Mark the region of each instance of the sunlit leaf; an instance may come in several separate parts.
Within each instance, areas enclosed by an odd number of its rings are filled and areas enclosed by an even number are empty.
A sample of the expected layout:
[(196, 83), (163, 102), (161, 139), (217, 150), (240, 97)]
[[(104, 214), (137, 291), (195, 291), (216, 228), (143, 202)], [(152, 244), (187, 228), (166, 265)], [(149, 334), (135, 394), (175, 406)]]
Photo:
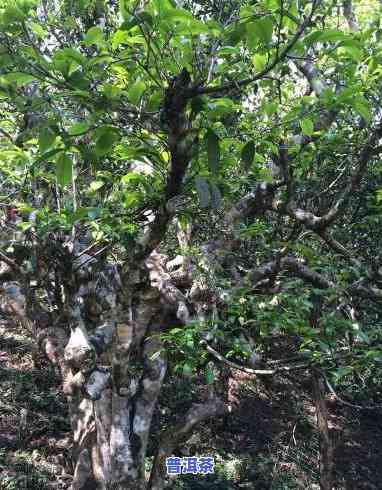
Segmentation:
[(273, 20), (269, 17), (263, 17), (265, 18), (258, 19), (252, 22), (246, 23), (246, 28), (247, 40), (249, 49), (254, 50), (261, 43), (265, 44), (269, 44), (272, 39), (273, 29)]
[(314, 130), (314, 125), (311, 119), (307, 118), (305, 118), (300, 121), (300, 126), (304, 135), (310, 136), (313, 134)]
[(98, 190), (102, 187), (103, 187), (105, 183), (102, 181), (92, 181), (89, 187), (92, 192), (94, 192)]
[(35, 80), (36, 79), (34, 75), (22, 72), (16, 72), (9, 73), (1, 76), (7, 82), (16, 84), (17, 86), (21, 86), (29, 83)]
[(267, 63), (267, 57), (264, 55), (257, 54), (252, 57), (252, 61), (255, 68), (258, 72), (262, 71), (265, 67)]

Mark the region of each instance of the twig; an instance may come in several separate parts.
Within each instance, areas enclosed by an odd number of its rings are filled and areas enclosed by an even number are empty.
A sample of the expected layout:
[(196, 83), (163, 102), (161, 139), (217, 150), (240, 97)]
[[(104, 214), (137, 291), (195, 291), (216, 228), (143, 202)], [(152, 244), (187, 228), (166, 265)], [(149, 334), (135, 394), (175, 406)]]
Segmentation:
[(323, 372), (321, 372), (321, 376), (322, 375), (327, 386), (332, 395), (334, 396), (336, 400), (344, 405), (349, 406), (349, 407), (361, 410), (375, 410), (382, 409), (382, 405), (376, 405), (366, 406), (355, 404), (348, 402), (340, 397), (336, 392)]
[(249, 374), (262, 375), (273, 375), (277, 373), (282, 371), (289, 372), (294, 370), (303, 369), (307, 369), (312, 364), (310, 363), (297, 364), (292, 366), (279, 366), (273, 369), (254, 369), (245, 367), (228, 360), (222, 355), (214, 349), (204, 340), (200, 341), (200, 345), (205, 346), (206, 350), (211, 354), (217, 359), (227, 365), (234, 369), (240, 370)]

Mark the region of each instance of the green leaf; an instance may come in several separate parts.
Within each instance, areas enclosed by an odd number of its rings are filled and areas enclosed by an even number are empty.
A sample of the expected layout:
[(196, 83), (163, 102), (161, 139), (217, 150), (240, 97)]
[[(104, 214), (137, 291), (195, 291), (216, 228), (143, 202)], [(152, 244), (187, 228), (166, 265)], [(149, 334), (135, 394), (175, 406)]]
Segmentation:
[(336, 379), (336, 383), (337, 382), (341, 379), (352, 373), (352, 368), (350, 367), (340, 367), (333, 372), (335, 373), (333, 373)]
[(273, 20), (269, 17), (265, 17), (246, 24), (246, 34), (248, 46), (250, 50), (255, 50), (259, 44), (269, 44), (272, 39), (273, 29)]
[(3, 19), (2, 19), (5, 24), (11, 24), (15, 22), (22, 21), (27, 17), (27, 13), (23, 12), (23, 10), (18, 7), (18, 5), (13, 4), (2, 4), (2, 8), (6, 5), (7, 5), (7, 7), (4, 11), (3, 15)]
[(224, 46), (217, 51), (217, 56), (222, 56), (236, 54), (240, 54), (240, 48), (236, 46)]
[(275, 102), (269, 102), (262, 105), (262, 109), (267, 116), (269, 117), (276, 113), (278, 109), (278, 104)]
[(21, 86), (29, 83), (35, 80), (34, 76), (30, 74), (22, 72), (14, 72), (3, 75), (2, 78), (4, 79), (8, 82), (14, 84), (18, 86)]
[(212, 173), (217, 173), (219, 165), (220, 155), (220, 142), (219, 138), (212, 130), (208, 130), (206, 134), (207, 155), (209, 167)]
[(120, 44), (124, 44), (125, 43), (125, 39), (129, 36), (127, 32), (123, 30), (118, 30), (113, 34), (112, 41), (112, 49), (116, 49)]
[(76, 136), (84, 134), (87, 132), (90, 126), (89, 125), (87, 122), (80, 122), (73, 124), (68, 130), (68, 134), (71, 136)]
[(207, 114), (209, 119), (216, 119), (229, 114), (233, 113), (235, 110), (235, 103), (231, 99), (227, 98), (220, 98), (211, 101), (208, 105), (209, 110)]
[(64, 48), (60, 50), (56, 51), (53, 57), (53, 61), (58, 60), (75, 61), (78, 65), (82, 66), (86, 64), (87, 60), (85, 56), (79, 51), (75, 49), (71, 48), (67, 47), (69, 48)]
[(47, 35), (47, 31), (39, 24), (32, 21), (28, 24), (32, 31), (38, 38), (42, 39)]
[(253, 18), (253, 17), (255, 10), (254, 6), (252, 5), (244, 5), (240, 6), (239, 14), (239, 18), (244, 21), (246, 21), (249, 19)]
[(263, 42), (265, 44), (269, 44), (272, 39), (273, 29), (273, 22), (271, 18), (269, 17), (264, 17), (254, 22), (255, 24), (255, 29), (257, 30), (259, 37)]
[(94, 208), (88, 208), (87, 215), (89, 218), (93, 220), (96, 219), (100, 216), (101, 212), (100, 208), (92, 207)]
[(371, 120), (371, 112), (369, 104), (367, 100), (362, 95), (358, 95), (354, 97), (355, 98), (349, 100), (350, 104), (356, 112), (368, 122), (372, 121)]
[(17, 227), (23, 232), (25, 232), (30, 229), (33, 225), (33, 223), (29, 222), (20, 222), (22, 223), (18, 223)]
[(112, 38), (112, 49), (116, 49), (119, 45), (124, 44), (131, 46), (135, 45), (136, 44), (145, 44), (146, 42), (144, 37), (140, 35), (132, 35), (128, 32), (124, 30), (117, 30), (114, 34)]
[(97, 46), (102, 46), (104, 41), (103, 38), (103, 32), (101, 28), (97, 26), (94, 26), (89, 29), (86, 34), (84, 38), (83, 42), (85, 46), (89, 46), (93, 44)]
[(341, 31), (334, 29), (328, 29), (321, 31), (317, 39), (321, 42), (331, 42), (340, 41), (348, 38), (347, 34)]
[(160, 4), (159, 8), (163, 13), (161, 17), (169, 20), (182, 22), (186, 22), (193, 19), (192, 13), (187, 10), (180, 8), (174, 8), (168, 3), (166, 6), (164, 0), (157, 3)]
[(131, 103), (135, 105), (137, 105), (142, 95), (146, 88), (145, 82), (141, 81), (137, 81), (129, 88), (128, 93), (128, 97)]
[(256, 220), (256, 222), (247, 226), (241, 230), (240, 231), (240, 236), (244, 238), (251, 238), (255, 237), (260, 234), (264, 234), (266, 232), (267, 228), (266, 224), (264, 223), (260, 220)]
[(304, 135), (310, 136), (313, 134), (314, 130), (314, 125), (310, 118), (305, 118), (300, 121), (300, 126)]
[(55, 148), (53, 149), (48, 151), (38, 158), (33, 162), (33, 168), (42, 162), (47, 161), (52, 157), (56, 155), (61, 152), (63, 152), (63, 148)]
[(382, 189), (378, 189), (376, 192), (376, 200), (378, 204), (382, 203)]
[(130, 10), (129, 0), (119, 0), (119, 10), (121, 14), (123, 20), (126, 20), (130, 17), (130, 13), (129, 8)]
[(332, 42), (348, 40), (349, 36), (345, 33), (341, 31), (334, 29), (326, 29), (322, 30), (318, 30), (313, 32), (306, 36), (304, 40), (304, 44), (308, 46), (318, 42)]
[(105, 126), (97, 129), (97, 139), (96, 141), (95, 152), (97, 156), (102, 156), (108, 153), (112, 148), (118, 137), (115, 129), (107, 126)]
[(252, 62), (255, 68), (258, 72), (262, 71), (265, 67), (267, 63), (267, 57), (264, 55), (259, 54), (255, 54), (252, 58)]
[(151, 112), (157, 111), (159, 109), (161, 101), (162, 101), (163, 95), (161, 91), (155, 91), (154, 93), (150, 95), (149, 99), (146, 106), (146, 111)]
[(82, 220), (88, 217), (88, 213), (90, 212), (92, 208), (88, 207), (79, 207), (76, 211), (72, 216), (73, 223), (74, 222), (80, 220)]
[(70, 77), (78, 68), (84, 66), (87, 62), (87, 58), (78, 51), (74, 49), (70, 48), (64, 48), (55, 52), (52, 59), (54, 69), (62, 73), (66, 77)]
[(358, 337), (364, 342), (368, 344), (372, 343), (371, 342), (369, 336), (364, 332), (360, 330), (356, 330), (355, 329), (354, 334)]
[(207, 208), (211, 200), (211, 195), (209, 186), (207, 182), (203, 177), (199, 176), (195, 177), (195, 185), (198, 195), (200, 203), (201, 208)]
[(46, 128), (43, 128), (39, 135), (39, 139), (38, 143), (39, 145), (39, 149), (41, 153), (45, 153), (46, 151), (52, 147), (56, 139), (56, 135), (52, 130), (52, 129), (48, 127), (44, 127)]
[(67, 154), (61, 153), (57, 159), (56, 166), (56, 174), (58, 185), (65, 186), (71, 183), (72, 177), (72, 161), (71, 157)]
[(356, 61), (361, 61), (363, 53), (359, 43), (357, 43), (349, 41), (344, 41), (338, 49), (339, 53), (343, 53), (351, 58)]
[(225, 33), (227, 37), (227, 41), (230, 45), (235, 46), (242, 40), (246, 37), (246, 25), (243, 21), (242, 23), (237, 23), (232, 26), (229, 26), (226, 30), (225, 28)]
[(256, 27), (254, 22), (250, 22), (252, 23), (247, 23), (245, 27), (247, 44), (250, 51), (254, 51), (258, 48), (260, 40), (258, 33), (256, 30)]
[[(177, 26), (175, 27), (175, 31), (178, 36), (180, 35), (191, 36), (195, 36), (203, 34), (214, 34), (214, 31), (210, 29), (209, 25), (199, 20), (190, 18), (192, 19), (185, 19), (180, 22), (177, 22)], [(168, 26), (168, 19), (166, 19), (165, 25)]]
[(241, 152), (241, 159), (244, 165), (244, 167), (247, 171), (250, 168), (253, 162), (255, 154), (255, 144), (253, 140), (251, 140), (245, 144)]

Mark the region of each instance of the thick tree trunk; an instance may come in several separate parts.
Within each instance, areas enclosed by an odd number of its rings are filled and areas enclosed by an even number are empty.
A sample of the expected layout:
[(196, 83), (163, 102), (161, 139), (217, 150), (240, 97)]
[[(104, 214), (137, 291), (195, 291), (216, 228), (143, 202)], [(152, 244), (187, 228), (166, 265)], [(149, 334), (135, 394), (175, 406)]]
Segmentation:
[[(156, 339), (147, 339), (141, 348), (142, 337), (152, 320), (152, 314), (157, 312), (148, 301), (146, 308), (142, 306), (134, 311), (140, 314), (133, 323), (117, 323), (110, 352), (111, 366), (91, 367), (92, 353), (92, 341), (96, 338), (99, 346), (108, 344), (99, 328), (94, 336), (81, 335), (74, 329), (65, 351), (65, 360), (78, 368), (84, 361), (87, 368), (72, 375), (69, 387), (73, 393), (69, 396), (74, 440), (74, 455), (76, 464), (72, 490), (81, 490), (87, 488), (91, 481), (95, 488), (103, 490), (112, 490), (126, 489), (142, 490), (146, 489), (145, 472), (145, 458), (153, 411), (162, 385), (166, 370), (166, 362), (159, 351), (160, 345)], [(103, 325), (103, 334), (107, 331)]]

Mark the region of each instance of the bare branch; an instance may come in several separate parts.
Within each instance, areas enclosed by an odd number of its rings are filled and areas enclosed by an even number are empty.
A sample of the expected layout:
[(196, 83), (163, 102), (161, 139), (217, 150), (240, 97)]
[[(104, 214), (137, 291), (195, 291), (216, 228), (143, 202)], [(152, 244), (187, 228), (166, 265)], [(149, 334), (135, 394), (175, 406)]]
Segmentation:
[[(327, 278), (323, 275), (310, 269), (296, 258), (290, 256), (286, 256), (267, 263), (249, 272), (247, 278), (252, 282), (256, 284), (265, 278), (269, 278), (277, 274), (283, 270), (285, 270), (300, 278), (314, 287), (320, 289), (324, 289), (335, 288), (339, 289), (336, 283)], [(377, 302), (382, 301), (382, 290), (372, 285), (365, 285), (364, 278), (342, 289), (349, 294), (356, 295)]]
[(234, 369), (242, 371), (248, 374), (259, 375), (273, 375), (279, 372), (289, 372), (294, 370), (305, 369), (309, 368), (312, 363), (307, 363), (297, 364), (289, 366), (278, 366), (272, 369), (254, 369), (239, 365), (227, 359), (222, 355), (214, 349), (204, 340), (200, 341), (200, 345), (205, 346), (206, 350), (217, 359), (221, 362), (225, 364)]
[(382, 409), (382, 405), (371, 405), (365, 406), (351, 403), (346, 401), (338, 395), (329, 381), (323, 372), (321, 372), (321, 374), (328, 388), (331, 393), (335, 398), (338, 401), (342, 404), (350, 407), (353, 408), (361, 410), (377, 410)]
[(276, 274), (282, 270), (286, 270), (292, 273), (298, 277), (318, 288), (323, 289), (334, 287), (334, 283), (326, 278), (321, 274), (311, 270), (297, 259), (291, 256), (287, 256), (267, 263), (249, 272), (247, 277), (252, 282), (257, 283), (266, 278)]
[(351, 178), (349, 183), (338, 200), (325, 215), (318, 219), (316, 227), (317, 229), (321, 229), (325, 228), (332, 223), (341, 214), (348, 202), (350, 197), (357, 189), (360, 183), (362, 177), (372, 156), (375, 155), (375, 149), (382, 135), (382, 124), (379, 124), (372, 134), (361, 152), (356, 169)]
[(239, 200), (227, 213), (225, 220), (228, 225), (233, 224), (239, 220), (243, 219), (250, 216), (263, 215), (267, 211), (272, 209), (272, 203), (276, 189), (286, 184), (284, 181), (278, 181), (273, 183), (263, 182), (259, 182), (252, 191)]
[(322, 94), (327, 85), (324, 83), (319, 75), (317, 70), (310, 59), (304, 63), (296, 63), (297, 67), (306, 78), (307, 79), (311, 89), (319, 98)]
[(304, 210), (296, 207), (293, 202), (289, 203), (286, 207), (282, 202), (276, 209), (280, 214), (288, 214), (299, 222), (303, 224), (309, 229), (321, 233), (339, 217), (344, 210), (351, 196), (357, 189), (364, 174), (370, 160), (376, 153), (376, 147), (379, 140), (382, 136), (382, 124), (379, 124), (360, 153), (357, 166), (350, 179), (350, 181), (338, 199), (328, 212), (322, 216), (318, 216), (309, 211)]

